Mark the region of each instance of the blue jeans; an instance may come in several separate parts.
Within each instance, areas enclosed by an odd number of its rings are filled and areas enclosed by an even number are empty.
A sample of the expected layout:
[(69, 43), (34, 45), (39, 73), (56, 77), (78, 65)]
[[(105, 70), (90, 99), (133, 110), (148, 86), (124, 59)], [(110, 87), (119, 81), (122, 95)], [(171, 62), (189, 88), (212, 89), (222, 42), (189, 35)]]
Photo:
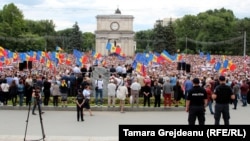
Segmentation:
[(185, 102), (184, 104), (186, 105), (186, 100), (188, 95), (188, 91), (190, 90), (185, 90), (184, 96)]
[(23, 106), (24, 94), (23, 93), (19, 93), (19, 105), (22, 106)]
[(241, 95), (243, 106), (247, 106), (247, 95), (242, 95), (241, 93)]
[(98, 97), (100, 94), (100, 105), (102, 105), (103, 99), (103, 89), (98, 89), (97, 91), (96, 89), (95, 98), (95, 102), (97, 106), (98, 104)]
[(208, 106), (211, 114), (213, 114), (214, 113), (212, 107), (212, 101), (211, 99), (208, 103)]

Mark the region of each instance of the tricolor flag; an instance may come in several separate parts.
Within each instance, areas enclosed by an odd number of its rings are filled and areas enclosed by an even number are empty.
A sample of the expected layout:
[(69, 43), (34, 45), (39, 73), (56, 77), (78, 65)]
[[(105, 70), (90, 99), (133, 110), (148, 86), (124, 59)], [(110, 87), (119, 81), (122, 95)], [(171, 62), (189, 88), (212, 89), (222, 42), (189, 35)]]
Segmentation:
[(172, 63), (173, 61), (171, 56), (168, 52), (164, 50), (161, 54), (161, 57), (167, 61), (167, 62)]
[(98, 59), (98, 58), (102, 57), (100, 53), (98, 53), (95, 51), (93, 51), (92, 54), (93, 57)]
[(56, 51), (63, 51), (63, 49), (61, 47), (57, 46), (56, 49)]

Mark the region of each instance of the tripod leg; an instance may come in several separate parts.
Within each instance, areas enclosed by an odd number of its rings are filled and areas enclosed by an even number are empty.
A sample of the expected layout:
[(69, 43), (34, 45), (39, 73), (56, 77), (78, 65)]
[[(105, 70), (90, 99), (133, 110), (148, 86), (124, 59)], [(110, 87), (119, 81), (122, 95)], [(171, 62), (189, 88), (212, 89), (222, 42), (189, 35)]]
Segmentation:
[(31, 102), (27, 103), (29, 104), (28, 113), (27, 119), (26, 122), (26, 126), (25, 130), (24, 141), (26, 140), (26, 136), (27, 132), (28, 123), (30, 112), (31, 106)]
[(45, 135), (44, 130), (42, 119), (42, 115), (40, 103), (40, 100), (38, 100), (37, 105), (38, 105), (39, 113), (40, 120), (42, 133), (42, 139), (44, 140), (45, 139)]

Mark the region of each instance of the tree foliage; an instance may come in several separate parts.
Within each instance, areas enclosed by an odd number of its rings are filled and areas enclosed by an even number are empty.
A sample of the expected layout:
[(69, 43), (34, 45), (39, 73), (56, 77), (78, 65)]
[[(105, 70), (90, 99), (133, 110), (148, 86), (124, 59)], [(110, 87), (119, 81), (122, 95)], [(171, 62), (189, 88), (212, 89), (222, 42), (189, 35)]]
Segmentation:
[(89, 32), (85, 32), (84, 34), (83, 32), (83, 49), (84, 51), (88, 51), (94, 48), (95, 44), (95, 35), (93, 33)]
[(161, 22), (158, 22), (155, 27), (153, 31), (154, 34), (153, 39), (153, 51), (160, 53), (164, 50), (166, 50), (171, 53), (174, 53), (176, 50), (176, 38), (174, 33), (174, 29), (172, 25), (172, 22), (171, 19), (167, 26), (163, 26)]
[(3, 8), (4, 9), (0, 11), (0, 25), (1, 27), (0, 32), (4, 32), (6, 36), (17, 37), (21, 34), (22, 34), (24, 25), (24, 17), (21, 11), (12, 3), (9, 4), (4, 6)]
[[(227, 54), (236, 55), (242, 54), (243, 43), (243, 32), (248, 30), (250, 26), (246, 19), (238, 19), (234, 16), (233, 11), (222, 8), (220, 9), (210, 10), (203, 12), (199, 13), (197, 16), (187, 15), (182, 18), (175, 21), (174, 26), (175, 30), (175, 34), (178, 38), (177, 44), (177, 48), (180, 48), (183, 52), (187, 43), (188, 51), (196, 53), (199, 51), (208, 52), (212, 54)], [(189, 38), (186, 42), (185, 37)], [(242, 38), (238, 39), (240, 35)]]
[(70, 34), (70, 39), (69, 43), (70, 49), (74, 50), (73, 49), (83, 50), (83, 43), (82, 36), (82, 32), (81, 32), (77, 22), (75, 22), (75, 24), (73, 26), (71, 36)]
[(153, 30), (151, 29), (147, 30), (141, 31), (136, 32), (135, 36), (135, 40), (137, 44), (136, 45), (136, 51), (139, 52), (143, 52), (147, 50), (144, 49), (148, 49), (147, 51), (152, 50), (152, 44), (153, 34)]

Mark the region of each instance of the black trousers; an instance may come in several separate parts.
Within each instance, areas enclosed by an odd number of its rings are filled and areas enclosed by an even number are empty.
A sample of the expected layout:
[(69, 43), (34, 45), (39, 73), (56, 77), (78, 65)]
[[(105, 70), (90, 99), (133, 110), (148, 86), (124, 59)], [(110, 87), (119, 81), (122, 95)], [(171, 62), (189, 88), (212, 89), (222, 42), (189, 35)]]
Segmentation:
[(188, 121), (189, 125), (195, 125), (196, 118), (198, 118), (199, 125), (204, 125), (205, 123), (205, 111), (204, 106), (190, 106), (189, 109)]
[(9, 94), (9, 92), (2, 92), (3, 98), (3, 104), (6, 105), (8, 104)]
[(26, 100), (25, 103), (26, 101), (26, 106), (28, 106), (31, 101), (31, 96), (26, 96)]
[(44, 92), (44, 101), (43, 101), (45, 106), (48, 106), (49, 101), (50, 97), (50, 89), (45, 89)]
[(146, 106), (146, 102), (149, 108), (150, 106), (150, 96), (145, 96), (144, 94), (144, 108)]
[(44, 105), (47, 106), (48, 106), (50, 95), (45, 95), (44, 98)]
[(83, 106), (79, 107), (78, 105), (76, 106), (77, 110), (77, 120), (78, 122), (81, 117), (81, 121), (84, 121), (83, 114)]
[(215, 114), (214, 112), (215, 125), (219, 125), (220, 123), (221, 114), (222, 114), (224, 122), (224, 125), (229, 125), (230, 114), (229, 113), (229, 104), (222, 104), (216, 103), (215, 106)]
[(13, 95), (12, 97), (11, 95), (12, 105), (15, 106), (16, 106), (17, 100), (17, 95)]
[(56, 106), (57, 108), (58, 104), (58, 96), (53, 96), (53, 106)]
[(75, 88), (78, 88), (74, 85), (70, 86), (69, 92), (69, 96), (76, 96), (76, 93), (77, 89)]
[(155, 95), (155, 98), (154, 107), (160, 107), (161, 103), (161, 95)]

